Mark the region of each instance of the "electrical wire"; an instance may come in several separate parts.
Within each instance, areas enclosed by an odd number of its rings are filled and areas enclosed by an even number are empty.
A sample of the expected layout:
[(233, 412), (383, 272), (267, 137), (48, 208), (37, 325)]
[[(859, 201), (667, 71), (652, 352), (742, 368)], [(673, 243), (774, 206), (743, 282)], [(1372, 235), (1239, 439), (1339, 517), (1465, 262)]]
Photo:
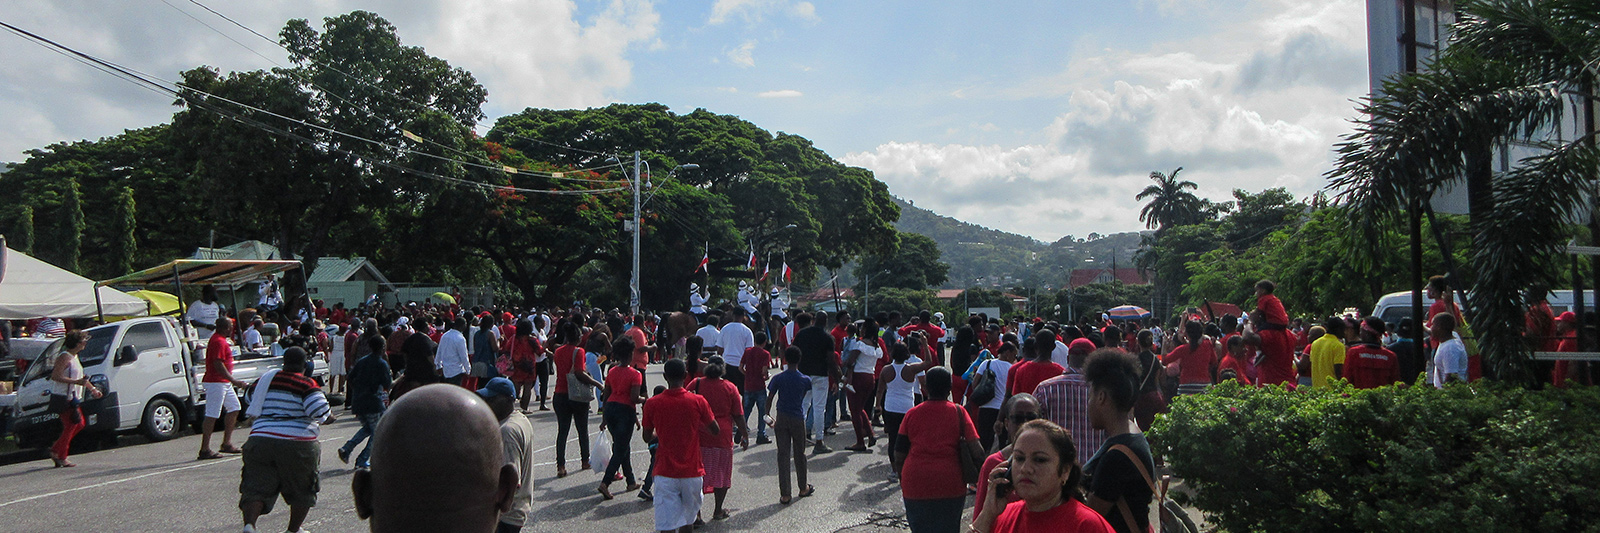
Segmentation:
[(628, 187), (597, 189), (547, 190), (494, 185), (441, 175), (409, 168), (368, 157), (224, 110), (204, 100), (194, 98), (183, 91), (198, 93), (251, 110), (310, 127), (362, 140), (408, 153), (427, 156), (461, 164), (495, 170), (504, 170), (396, 147), (274, 113), (200, 91), (95, 57), (7, 23), (0, 21), (0, 26), (35, 43), (97, 69), (154, 92), (176, 97), (192, 106), (210, 111), (240, 123), (283, 136), (289, 137), (328, 150), (348, 155), (364, 162), (427, 178), (486, 189), (543, 194), (566, 195), (592, 194), (624, 190)]

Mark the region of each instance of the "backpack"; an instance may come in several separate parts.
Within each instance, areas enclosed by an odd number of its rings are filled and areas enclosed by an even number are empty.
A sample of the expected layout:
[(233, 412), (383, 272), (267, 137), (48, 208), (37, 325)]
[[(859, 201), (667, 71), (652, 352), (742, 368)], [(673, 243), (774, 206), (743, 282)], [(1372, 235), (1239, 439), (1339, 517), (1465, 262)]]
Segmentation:
[(997, 391), (996, 377), (991, 368), (993, 360), (985, 361), (982, 374), (980, 373), (968, 396), (968, 404), (974, 406), (981, 406), (990, 402), (996, 397)]

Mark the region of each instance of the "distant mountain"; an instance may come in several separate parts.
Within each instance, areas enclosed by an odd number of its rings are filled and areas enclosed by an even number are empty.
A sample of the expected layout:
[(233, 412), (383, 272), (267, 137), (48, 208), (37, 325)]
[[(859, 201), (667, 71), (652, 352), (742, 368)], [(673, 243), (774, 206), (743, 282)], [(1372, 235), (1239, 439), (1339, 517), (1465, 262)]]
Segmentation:
[(924, 235), (936, 241), (941, 249), (941, 260), (952, 265), (945, 288), (977, 286), (1008, 288), (1016, 286), (1060, 288), (1071, 269), (1092, 268), (1098, 265), (1132, 267), (1132, 256), (1140, 243), (1140, 232), (1128, 232), (1105, 236), (1090, 234), (1087, 239), (1068, 235), (1052, 243), (1045, 243), (1031, 237), (997, 230), (963, 221), (915, 206), (896, 196), (895, 201), (902, 210), (896, 226), (899, 230)]

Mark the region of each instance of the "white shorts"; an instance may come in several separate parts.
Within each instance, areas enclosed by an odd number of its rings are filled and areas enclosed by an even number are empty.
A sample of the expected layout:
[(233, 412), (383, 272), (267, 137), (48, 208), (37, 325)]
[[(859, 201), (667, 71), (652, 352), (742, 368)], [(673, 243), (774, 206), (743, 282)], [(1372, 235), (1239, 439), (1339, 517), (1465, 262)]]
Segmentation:
[(329, 357), (328, 363), (331, 376), (342, 376), (346, 375), (345, 368), (345, 355), (342, 349), (333, 350)]
[(231, 384), (207, 382), (203, 384), (206, 398), (205, 411), (207, 418), (220, 418), (224, 411), (231, 413), (239, 411), (241, 406), (238, 396)]
[(672, 478), (656, 476), (654, 480), (653, 500), (656, 531), (671, 531), (694, 524), (703, 502), (703, 478)]

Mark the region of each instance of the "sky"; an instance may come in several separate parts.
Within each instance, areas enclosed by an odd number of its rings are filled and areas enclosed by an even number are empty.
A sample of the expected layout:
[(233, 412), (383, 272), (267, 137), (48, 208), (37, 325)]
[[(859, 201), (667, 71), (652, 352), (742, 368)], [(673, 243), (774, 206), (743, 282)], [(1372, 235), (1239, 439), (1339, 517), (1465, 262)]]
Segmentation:
[[(293, 17), (314, 21), (363, 8), (392, 21), (402, 39), (473, 73), (489, 92), (485, 122), (529, 108), (580, 108), (658, 101), (683, 114), (698, 108), (741, 117), (769, 131), (802, 135), (845, 164), (871, 169), (893, 194), (941, 214), (1050, 242), (1065, 236), (1142, 230), (1136, 196), (1156, 170), (1196, 182), (1203, 197), (1226, 201), (1235, 187), (1252, 191), (1281, 186), (1304, 198), (1320, 189), (1333, 160), (1332, 146), (1347, 132), (1367, 85), (1365, 3), (1359, 0), (1129, 0), (1125, 1), (1051, 0), (1000, 2), (717, 0), (658, 2), (636, 0), (281, 0), (266, 2), (198, 1), (270, 37)], [(198, 65), (248, 71), (288, 64), (284, 51), (185, 0), (55, 1), (0, 4), (0, 20), (108, 60), (167, 79)], [(62, 57), (10, 33), (0, 33), (0, 161), (21, 161), (24, 151), (57, 142), (102, 137), (171, 120), (172, 100)]]

